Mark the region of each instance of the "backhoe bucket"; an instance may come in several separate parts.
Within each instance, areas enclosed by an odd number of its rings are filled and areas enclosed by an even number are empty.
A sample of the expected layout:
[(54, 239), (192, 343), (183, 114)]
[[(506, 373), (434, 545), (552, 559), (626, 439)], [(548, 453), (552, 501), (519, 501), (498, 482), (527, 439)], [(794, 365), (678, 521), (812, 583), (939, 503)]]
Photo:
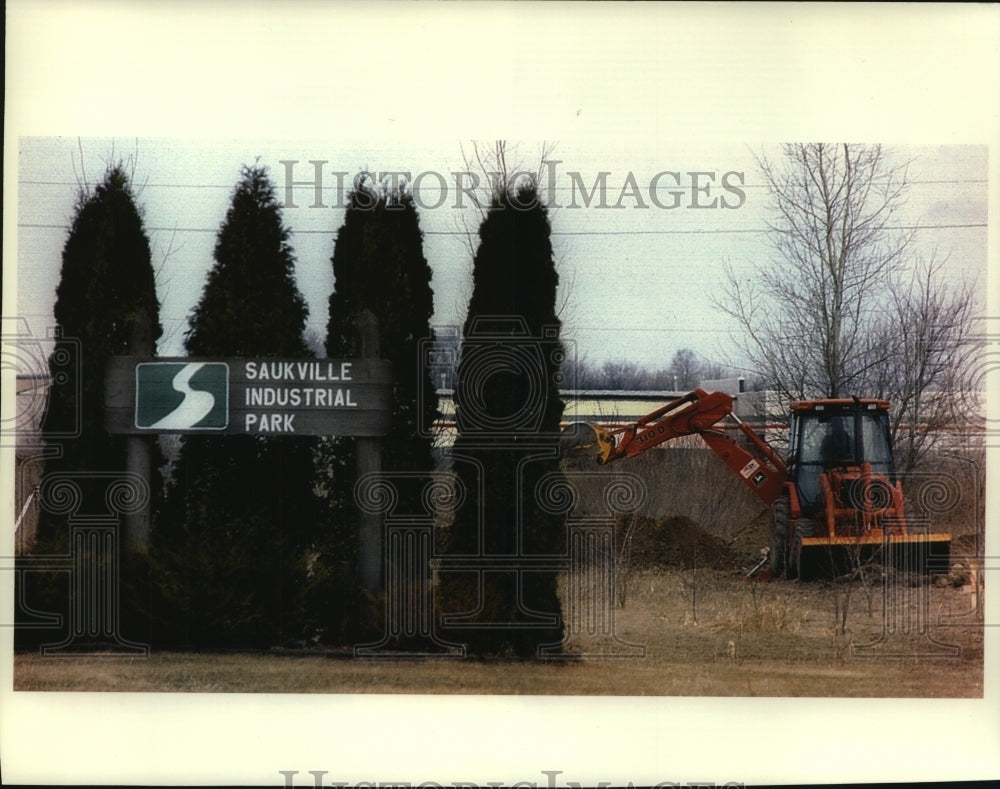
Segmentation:
[(563, 455), (568, 457), (579, 456), (593, 456), (598, 463), (606, 463), (615, 448), (614, 438), (598, 426), (588, 423), (573, 423), (563, 430), (560, 440), (560, 444)]
[(951, 534), (915, 534), (911, 533), (888, 535), (884, 533), (862, 538), (848, 536), (826, 537), (803, 537), (798, 540), (798, 555), (790, 559), (797, 565), (798, 577), (803, 580), (822, 577), (828, 578), (853, 575), (868, 567), (879, 566), (916, 574), (946, 573), (949, 569)]

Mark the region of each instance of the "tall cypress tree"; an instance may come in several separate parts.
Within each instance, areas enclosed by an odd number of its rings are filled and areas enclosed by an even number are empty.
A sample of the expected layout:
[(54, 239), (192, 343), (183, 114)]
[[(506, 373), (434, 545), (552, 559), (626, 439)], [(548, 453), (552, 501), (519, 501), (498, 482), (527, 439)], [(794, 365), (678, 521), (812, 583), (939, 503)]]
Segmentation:
[[(156, 615), (160, 640), (212, 646), (268, 646), (298, 638), (302, 632), (301, 594), (308, 552), (317, 528), (317, 502), (314, 492), (313, 440), (301, 437), (274, 438), (237, 435), (222, 437), (186, 436), (179, 452), (165, 506), (155, 524), (153, 544), (164, 609)], [(244, 167), (216, 241), (214, 259), (202, 296), (192, 313), (184, 347), (193, 356), (227, 357), (310, 356), (303, 335), (308, 308), (294, 280), (294, 258), (273, 185), (264, 167)]]
[[(109, 435), (104, 425), (105, 368), (109, 357), (135, 352), (135, 335), (145, 336), (153, 346), (162, 333), (148, 238), (126, 169), (121, 162), (109, 167), (102, 182), (93, 189), (81, 188), (63, 255), (54, 314), (60, 334), (49, 360), (51, 384), (42, 433), (48, 447), (57, 448), (46, 462), (45, 475), (64, 479), (79, 489), (78, 514), (100, 515), (107, 511), (106, 496), (109, 482), (127, 469), (126, 437)], [(43, 508), (39, 520), (37, 552), (48, 554), (69, 554), (69, 518), (72, 514), (52, 514)], [(73, 584), (26, 576), (39, 586), (45, 602), (37, 607), (67, 610), (77, 589)], [(118, 611), (125, 630), (135, 630), (133, 596), (125, 595), (126, 607)], [(123, 582), (141, 582), (138, 574), (143, 568), (135, 564)], [(158, 477), (148, 481), (155, 496), (158, 488)], [(97, 615), (83, 602), (83, 616)], [(33, 591), (28, 589), (28, 598), (34, 605)], [(141, 638), (143, 634), (131, 631), (130, 637)], [(154, 448), (154, 469), (159, 457)]]
[[(391, 362), (393, 381), (391, 430), (382, 442), (382, 468), (398, 491), (397, 511), (414, 514), (423, 507), (422, 489), (435, 465), (427, 430), (437, 415), (437, 392), (421, 360), (421, 343), (428, 341), (433, 308), (432, 273), (423, 252), (423, 237), (413, 196), (404, 188), (394, 190), (363, 184), (350, 194), (343, 224), (337, 234), (332, 261), (336, 288), (330, 298), (326, 350), (329, 358), (358, 356), (358, 320), (367, 309), (378, 319), (380, 356)], [(358, 526), (354, 499), (356, 439), (340, 437), (330, 445), (326, 463), (331, 520), (324, 562), (328, 565), (356, 555)], [(350, 620), (343, 635), (349, 638), (364, 637)]]
[(563, 406), (558, 394), (559, 364), (563, 355), (555, 309), (558, 275), (554, 265), (547, 212), (533, 184), (513, 192), (501, 191), (495, 197), (479, 229), (479, 245), (474, 261), (473, 290), (464, 327), (455, 397), (459, 435), (452, 450), (455, 471), (466, 494), (448, 531), (445, 569), (449, 557), (476, 555), (481, 563), (477, 569), (441, 572), (439, 602), (442, 619), (461, 626), (443, 628), (442, 633), (449, 641), (464, 642), (471, 653), (481, 655), (512, 654), (524, 657), (537, 656), (540, 646), (556, 652), (562, 640), (562, 613), (557, 591), (558, 572), (552, 569), (530, 570), (535, 560), (555, 560), (566, 554), (565, 521), (538, 505), (542, 484), (558, 475), (558, 433)]

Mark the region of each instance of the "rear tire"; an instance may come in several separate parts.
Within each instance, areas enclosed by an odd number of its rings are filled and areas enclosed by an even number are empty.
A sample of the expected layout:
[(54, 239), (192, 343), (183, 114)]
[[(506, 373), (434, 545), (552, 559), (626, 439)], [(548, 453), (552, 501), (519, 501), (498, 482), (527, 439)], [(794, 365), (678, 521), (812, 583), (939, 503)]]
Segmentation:
[(788, 495), (783, 495), (774, 500), (772, 507), (772, 517), (770, 563), (771, 572), (775, 576), (779, 576), (785, 571), (788, 542), (788, 524), (790, 507)]
[(791, 553), (789, 559), (789, 563), (790, 573), (794, 573), (795, 577), (801, 577), (801, 559), (802, 539), (808, 537), (814, 536), (816, 531), (816, 523), (811, 519), (805, 518), (801, 518), (796, 521), (795, 526)]

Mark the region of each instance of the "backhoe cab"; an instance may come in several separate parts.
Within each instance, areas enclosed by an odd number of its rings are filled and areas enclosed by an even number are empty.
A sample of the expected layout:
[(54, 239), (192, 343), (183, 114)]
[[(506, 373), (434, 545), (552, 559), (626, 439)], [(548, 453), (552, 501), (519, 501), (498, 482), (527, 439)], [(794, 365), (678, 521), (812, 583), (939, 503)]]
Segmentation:
[[(887, 401), (857, 398), (792, 401), (789, 422), (789, 451), (786, 461), (733, 413), (733, 399), (729, 394), (698, 389), (659, 408), (629, 425), (608, 429), (592, 424), (572, 424), (563, 432), (563, 452), (586, 453), (602, 464), (634, 456), (683, 435), (699, 435), (745, 486), (772, 509), (770, 564), (771, 574), (803, 577), (853, 572), (869, 561), (920, 571), (947, 566), (951, 535), (916, 533), (904, 514), (903, 491), (894, 466)], [(742, 441), (721, 426), (724, 420), (733, 424)]]
[(822, 574), (853, 572), (868, 563), (892, 564), (904, 569), (928, 570), (934, 563), (946, 568), (950, 545), (950, 535), (917, 533), (905, 514), (903, 488), (897, 475), (893, 455), (887, 401), (855, 398), (800, 401), (791, 402), (787, 491), (773, 503), (774, 518), (771, 563), (773, 572), (785, 570), (800, 577)]

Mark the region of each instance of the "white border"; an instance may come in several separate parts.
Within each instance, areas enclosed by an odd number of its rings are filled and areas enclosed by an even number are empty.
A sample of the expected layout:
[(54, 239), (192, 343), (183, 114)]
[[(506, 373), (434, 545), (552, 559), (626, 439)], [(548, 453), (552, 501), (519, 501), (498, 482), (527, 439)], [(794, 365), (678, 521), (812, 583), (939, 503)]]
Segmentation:
[[(418, 3), (393, 5), (152, 2), (38, 3), (15, 0), (7, 4), (4, 261), (15, 261), (17, 138), (35, 134), (170, 136), (305, 136), (573, 138), (612, 146), (617, 138), (738, 141), (831, 139), (991, 144), (991, 262), (997, 256), (998, 16), (997, 5), (625, 4)], [(0, 676), (0, 753), (7, 783), (278, 783), (280, 769), (329, 770), (328, 780), (546, 781), (543, 770), (563, 770), (558, 781), (696, 781), (827, 782), (985, 779), (1000, 776), (1000, 733), (995, 632), (989, 632), (986, 698), (981, 701), (406, 697), (11, 693), (11, 665), (5, 659)], [(14, 265), (4, 265), (3, 315), (15, 314)], [(1000, 507), (989, 495), (987, 519), (994, 555)], [(991, 315), (1000, 315), (995, 275), (988, 282)], [(4, 474), (0, 501), (13, 502), (13, 481)], [(988, 595), (987, 621), (998, 621), (996, 595)], [(3, 573), (1, 598), (10, 602), (11, 573)], [(10, 654), (10, 629), (2, 628), (0, 648)], [(3, 550), (12, 554), (12, 537), (5, 532)]]

